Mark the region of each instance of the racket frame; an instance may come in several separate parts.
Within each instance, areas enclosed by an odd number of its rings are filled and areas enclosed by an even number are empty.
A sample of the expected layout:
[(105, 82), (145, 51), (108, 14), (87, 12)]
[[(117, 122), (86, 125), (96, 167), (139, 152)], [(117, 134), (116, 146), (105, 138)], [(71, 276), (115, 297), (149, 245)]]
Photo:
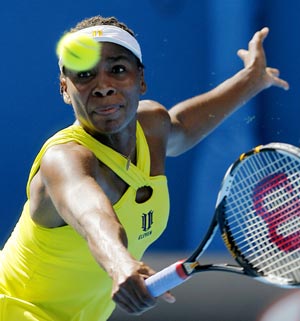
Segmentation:
[[(289, 144), (277, 142), (273, 142), (265, 145), (260, 145), (252, 149), (245, 153), (241, 154), (239, 158), (229, 167), (222, 181), (220, 190), (218, 194), (214, 216), (206, 234), (205, 235), (200, 244), (190, 257), (183, 262), (183, 266), (187, 276), (190, 276), (195, 273), (210, 271), (223, 271), (250, 276), (262, 282), (270, 284), (275, 284), (281, 287), (294, 288), (300, 286), (300, 283), (290, 283), (283, 279), (273, 276), (266, 276), (258, 271), (245, 257), (240, 251), (229, 231), (224, 218), (224, 204), (234, 178), (234, 173), (242, 162), (254, 154), (272, 151), (275, 151), (287, 156), (292, 157), (300, 161), (300, 150), (299, 148)], [(199, 259), (206, 250), (217, 232), (218, 228), (226, 248), (234, 259), (239, 265), (227, 264), (200, 264)]]
[[(201, 272), (214, 271), (219, 271), (230, 272), (242, 275), (246, 275), (256, 279), (262, 282), (286, 288), (295, 288), (300, 286), (300, 283), (290, 283), (285, 279), (274, 276), (267, 276), (259, 272), (242, 254), (239, 250), (232, 237), (226, 224), (226, 219), (224, 219), (224, 204), (234, 178), (234, 172), (243, 161), (248, 157), (256, 153), (261, 153), (274, 150), (282, 154), (295, 157), (300, 162), (300, 149), (291, 145), (283, 143), (271, 143), (266, 145), (261, 145), (241, 155), (228, 169), (222, 182), (220, 190), (218, 194), (214, 216), (206, 233), (200, 244), (192, 254), (191, 256), (184, 260), (179, 261), (152, 276), (146, 280), (146, 285), (148, 289), (153, 296), (158, 296), (164, 292), (166, 285), (170, 285), (170, 289), (182, 283), (189, 278), (193, 274)], [(200, 264), (199, 259), (208, 247), (217, 232), (218, 226), (225, 245), (232, 256), (239, 265), (225, 264)]]

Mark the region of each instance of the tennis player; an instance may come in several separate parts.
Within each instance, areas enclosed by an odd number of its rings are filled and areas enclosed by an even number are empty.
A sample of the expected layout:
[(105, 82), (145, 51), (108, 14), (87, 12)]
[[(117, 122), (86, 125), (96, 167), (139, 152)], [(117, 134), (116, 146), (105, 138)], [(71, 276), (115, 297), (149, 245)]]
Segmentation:
[[(60, 87), (64, 102), (72, 106), (76, 119), (74, 124), (60, 131), (46, 141), (37, 156), (30, 172), (27, 187), (28, 199), (18, 222), (1, 253), (0, 276), (0, 320), (9, 321), (37, 320), (42, 321), (103, 321), (108, 319), (116, 304), (129, 313), (137, 315), (155, 306), (156, 301), (146, 289), (144, 280), (155, 272), (141, 260), (144, 252), (163, 232), (167, 224), (169, 212), (169, 201), (165, 165), (166, 156), (177, 156), (190, 149), (239, 107), (261, 91), (273, 85), (288, 90), (288, 83), (279, 78), (279, 70), (266, 67), (263, 41), (268, 33), (267, 27), (255, 33), (247, 50), (239, 50), (238, 54), (244, 64), (244, 68), (213, 90), (180, 103), (168, 110), (158, 102), (139, 100), (146, 90), (141, 49), (132, 31), (113, 17), (107, 18), (96, 16), (82, 21), (71, 31), (89, 34), (102, 44), (101, 59), (97, 66), (91, 70), (79, 72), (70, 71), (60, 63), (61, 76)], [(162, 297), (169, 302), (174, 302), (174, 298), (169, 292)]]

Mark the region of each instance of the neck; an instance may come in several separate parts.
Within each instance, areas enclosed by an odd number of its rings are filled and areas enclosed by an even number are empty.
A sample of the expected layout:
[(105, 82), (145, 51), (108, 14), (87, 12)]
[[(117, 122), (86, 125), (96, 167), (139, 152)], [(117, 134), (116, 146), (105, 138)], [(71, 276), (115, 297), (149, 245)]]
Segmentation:
[(115, 135), (112, 140), (112, 136), (107, 142), (106, 145), (112, 148), (122, 155), (127, 160), (126, 165), (126, 169), (128, 170), (130, 166), (131, 163), (136, 164), (136, 135), (135, 131), (134, 134), (128, 135), (123, 134), (119, 137), (116, 139)]
[(127, 127), (120, 132), (112, 134), (101, 135), (100, 141), (104, 144), (110, 147), (123, 155), (130, 156), (134, 155), (135, 153), (136, 139), (136, 122), (135, 124)]
[(136, 121), (131, 123), (126, 127), (120, 131), (112, 134), (92, 133), (87, 129), (83, 127), (87, 132), (100, 142), (105, 145), (113, 149), (119, 153), (125, 158), (127, 159), (127, 163), (126, 167), (128, 170), (130, 163), (136, 163)]

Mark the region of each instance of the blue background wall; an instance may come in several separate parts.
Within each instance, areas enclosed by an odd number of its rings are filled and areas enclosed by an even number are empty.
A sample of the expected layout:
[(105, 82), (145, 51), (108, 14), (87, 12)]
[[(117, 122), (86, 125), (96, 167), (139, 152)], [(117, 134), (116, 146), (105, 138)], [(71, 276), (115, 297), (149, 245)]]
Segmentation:
[[(76, 1), (72, 0), (56, 1), (29, 0), (25, 1), (10, 0), (2, 3), (0, 15), (1, 41), (0, 53), (1, 115), (2, 138), (0, 142), (1, 156), (0, 175), (1, 179), (1, 211), (0, 240), (2, 244), (9, 234), (19, 215), (25, 200), (25, 186), (31, 163), (45, 139), (59, 129), (73, 122), (73, 112), (69, 106), (64, 105), (59, 93), (58, 69), (55, 53), (55, 44), (63, 32), (81, 19), (98, 14), (105, 16), (115, 16), (134, 30), (142, 47), (148, 88), (145, 98), (157, 100), (169, 108), (177, 102), (212, 88), (241, 68), (242, 63), (235, 53), (240, 48), (245, 48), (254, 32), (264, 26), (270, 26), (270, 33), (265, 43), (269, 66), (279, 67), (283, 77), (290, 82), (291, 89), (287, 92), (277, 88), (271, 88), (259, 95), (236, 113), (198, 146), (184, 155), (167, 161), (170, 190), (172, 203), (170, 223), (163, 237), (153, 246), (151, 250), (184, 250), (192, 248), (199, 240), (209, 224), (221, 180), (228, 165), (242, 152), (256, 145), (274, 141), (280, 141), (299, 145), (300, 137), (298, 128), (300, 60), (299, 52), (300, 2), (273, 0), (197, 0), (144, 0)], [(222, 249), (220, 241), (214, 248)]]

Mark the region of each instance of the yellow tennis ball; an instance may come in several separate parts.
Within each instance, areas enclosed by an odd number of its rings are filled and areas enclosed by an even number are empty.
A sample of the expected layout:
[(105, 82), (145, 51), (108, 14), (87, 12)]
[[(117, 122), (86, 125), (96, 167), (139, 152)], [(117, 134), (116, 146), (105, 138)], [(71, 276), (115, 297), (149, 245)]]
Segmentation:
[(61, 64), (67, 68), (71, 70), (78, 71), (83, 71), (91, 69), (99, 62), (100, 58), (100, 51), (101, 45), (91, 37), (86, 34), (66, 33), (59, 41), (57, 45), (56, 52)]

